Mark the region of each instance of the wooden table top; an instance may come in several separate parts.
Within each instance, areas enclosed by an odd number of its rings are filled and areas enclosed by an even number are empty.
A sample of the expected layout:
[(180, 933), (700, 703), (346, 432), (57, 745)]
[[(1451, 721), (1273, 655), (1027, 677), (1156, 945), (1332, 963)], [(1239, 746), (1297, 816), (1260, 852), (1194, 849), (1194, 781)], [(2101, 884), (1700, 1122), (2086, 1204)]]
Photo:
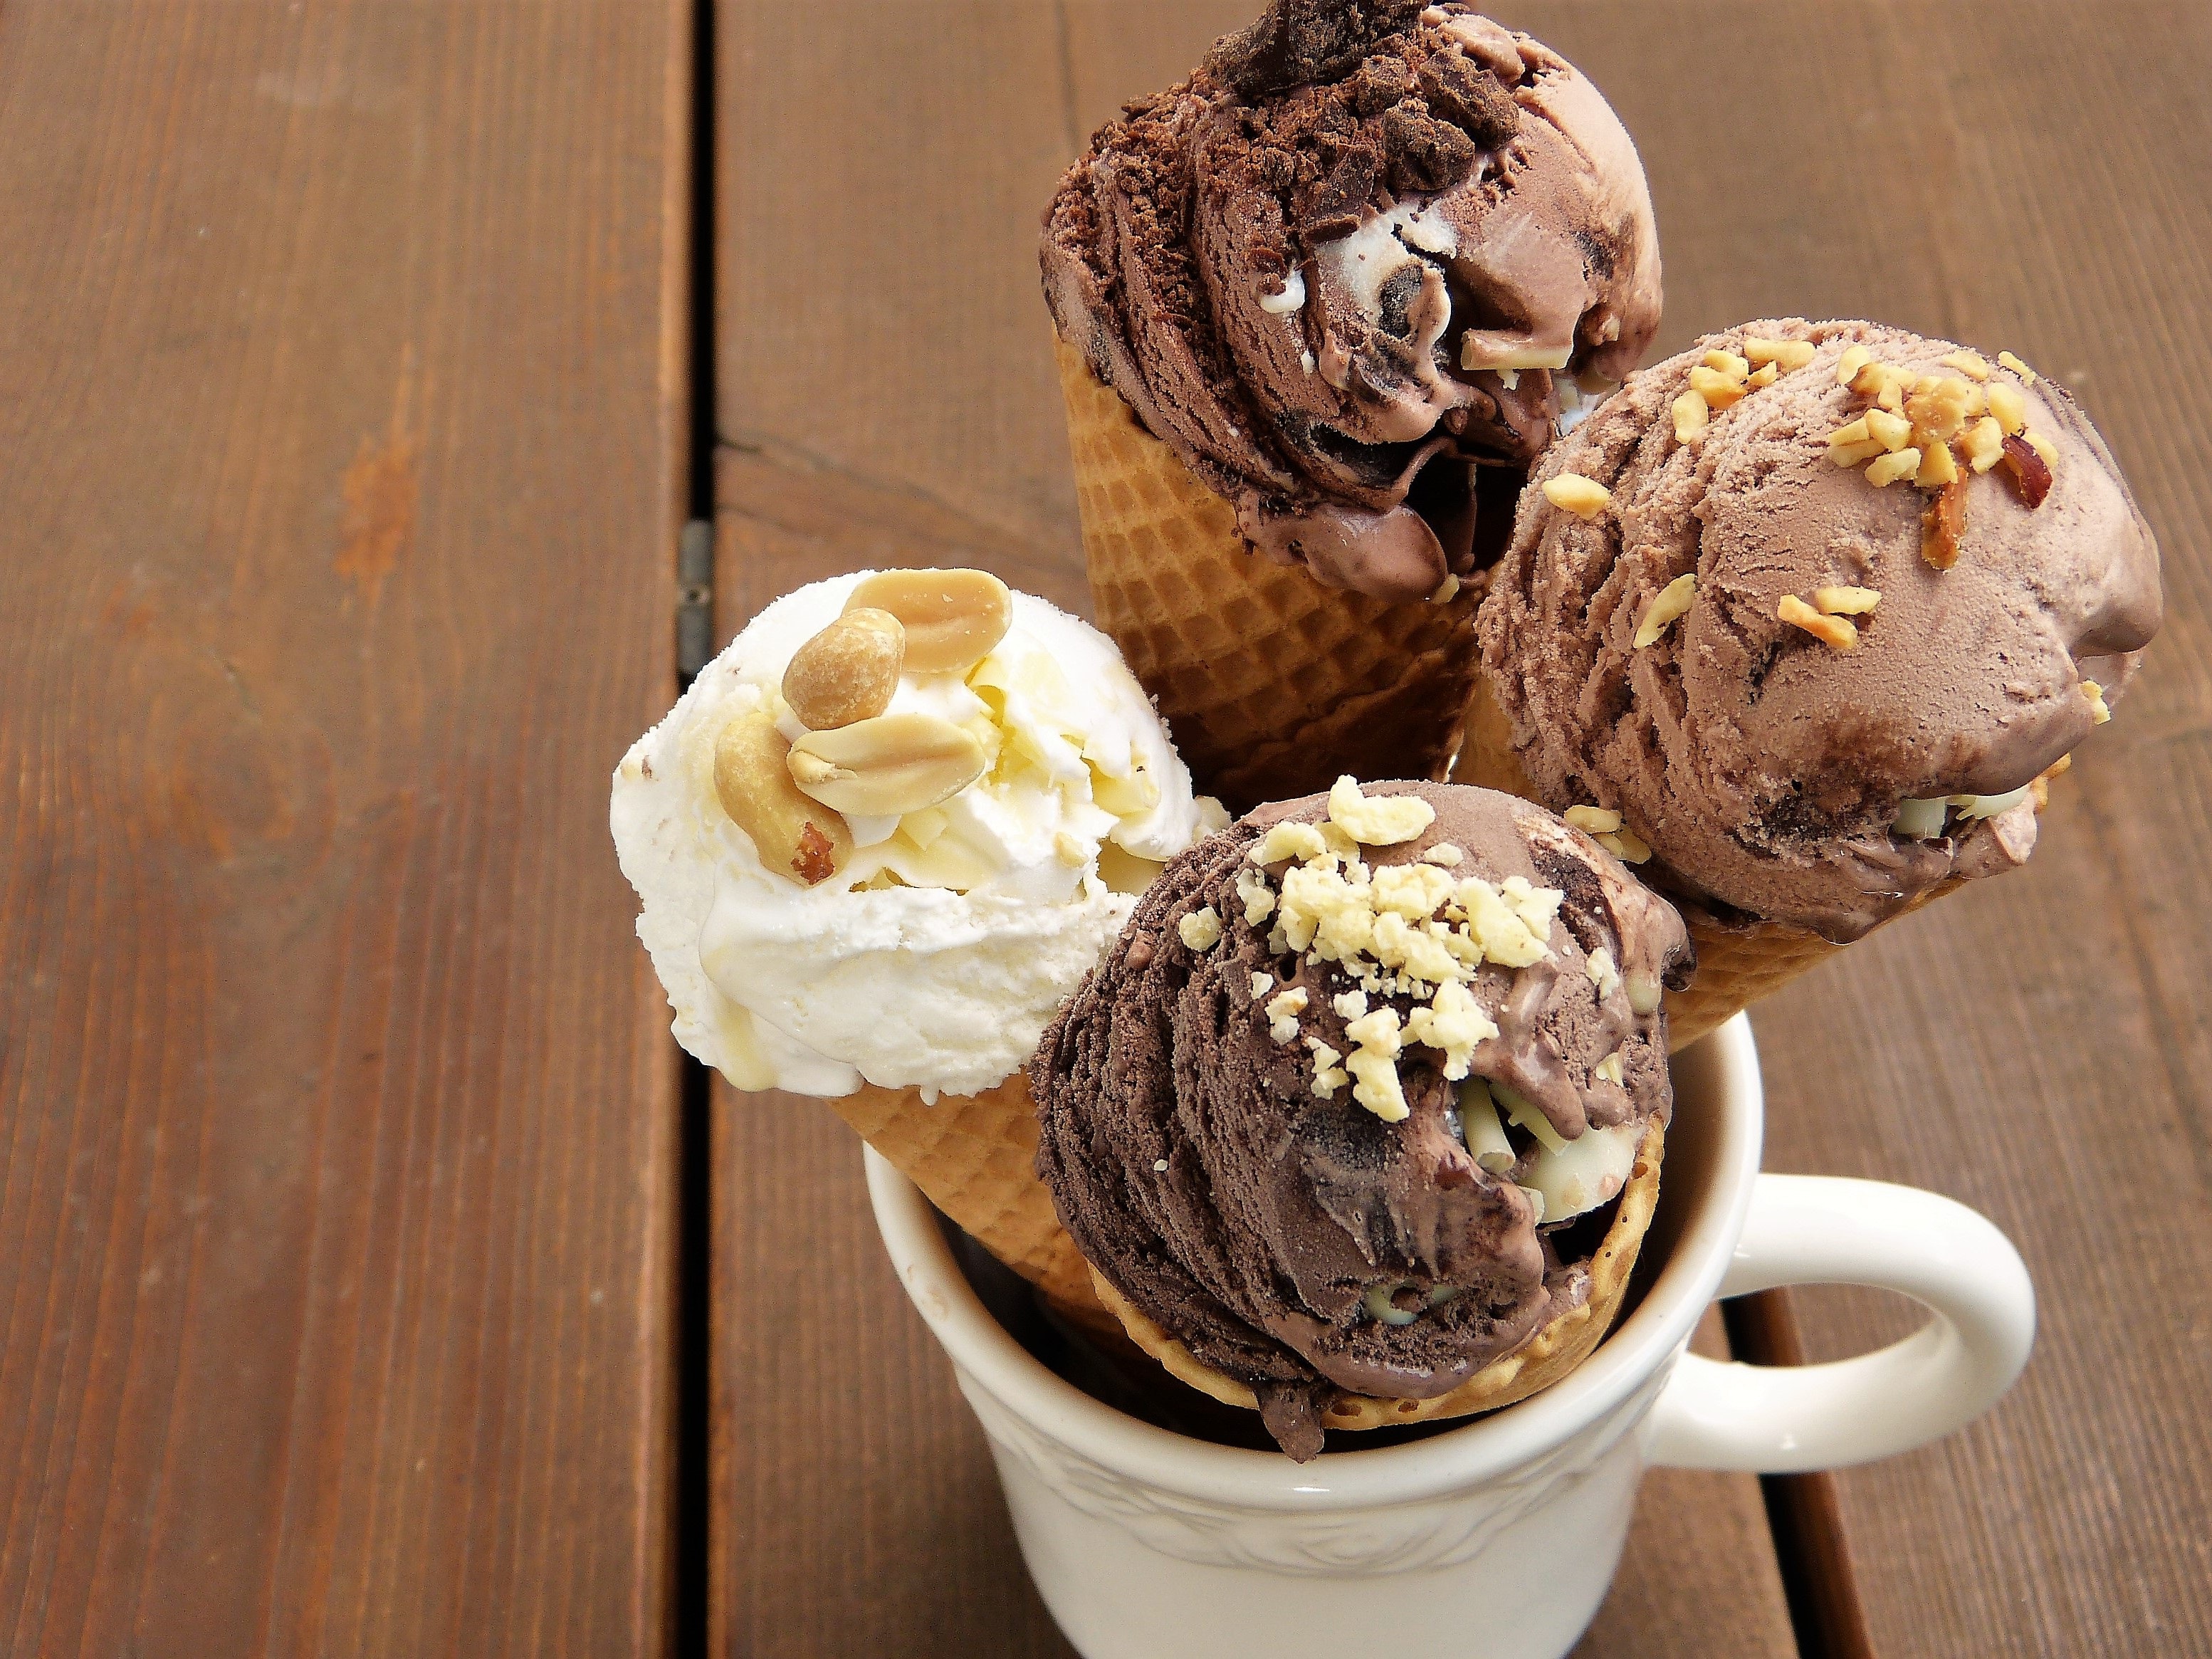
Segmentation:
[[(604, 826), (613, 761), (675, 696), (679, 526), (712, 514), (719, 635), (796, 583), (870, 562), (982, 563), (1072, 609), (1087, 605), (1033, 240), (1054, 178), (1119, 100), (1169, 82), (1256, 0), (927, 0), (848, 9), (750, 0), (4, 0), (0, 21), (0, 1654), (1064, 1655), (1020, 1567), (981, 1435), (873, 1240), (849, 1132), (809, 1103), (685, 1085)], [(2011, 1398), (1970, 1431), (1909, 1457), (1802, 1482), (1658, 1474), (1587, 1655), (2212, 1655), (2212, 592), (2208, 592), (2212, 11), (2190, 0), (1934, 6), (1515, 0), (1498, 15), (1556, 45), (1604, 88), (1644, 150), (1667, 257), (1662, 350), (1755, 314), (1869, 315), (2022, 355), (2080, 394), (2125, 467), (2165, 548), (2169, 618), (2142, 679), (2056, 793), (2036, 858), (1844, 953), (1760, 1008), (1771, 1167), (1910, 1180), (1977, 1205), (2019, 1241), (2043, 1296), (2039, 1353)], [(1840, 1291), (1764, 1304), (1702, 1339), (1756, 1357), (1851, 1352), (1910, 1322), (1884, 1300)]]

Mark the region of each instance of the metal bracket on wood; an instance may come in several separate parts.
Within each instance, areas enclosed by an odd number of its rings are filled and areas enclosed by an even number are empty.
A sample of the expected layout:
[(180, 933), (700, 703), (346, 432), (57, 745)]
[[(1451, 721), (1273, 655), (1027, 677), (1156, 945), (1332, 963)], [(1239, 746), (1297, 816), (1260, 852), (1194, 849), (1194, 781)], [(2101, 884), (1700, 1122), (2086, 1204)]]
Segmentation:
[(685, 523), (678, 540), (678, 602), (676, 617), (678, 678), (687, 683), (704, 668), (713, 656), (714, 529), (708, 520), (696, 520)]

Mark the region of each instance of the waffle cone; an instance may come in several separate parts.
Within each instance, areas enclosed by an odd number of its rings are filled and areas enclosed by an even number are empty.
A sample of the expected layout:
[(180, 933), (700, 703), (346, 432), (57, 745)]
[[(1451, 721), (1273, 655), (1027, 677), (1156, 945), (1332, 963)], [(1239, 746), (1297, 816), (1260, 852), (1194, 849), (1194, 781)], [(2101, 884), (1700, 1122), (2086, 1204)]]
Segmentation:
[(1197, 479), (1066, 342), (1055, 342), (1096, 617), (1157, 703), (1196, 781), (1236, 811), (1322, 790), (1347, 772), (1363, 781), (1442, 778), (1458, 742), (1463, 713), (1478, 675), (1473, 590), (1443, 602), (1390, 603), (1324, 586), (1300, 569), (1277, 564), (1246, 550), (1231, 505)]
[[(1527, 1397), (1563, 1378), (1592, 1352), (1616, 1318), (1656, 1206), (1663, 1153), (1663, 1129), (1655, 1120), (1640, 1147), (1613, 1220), (1591, 1262), (1589, 1294), (1582, 1304), (1543, 1326), (1526, 1345), (1479, 1371), (1448, 1394), (1427, 1399), (1394, 1399), (1342, 1395), (1327, 1408), (1322, 1420), (1326, 1428), (1358, 1431), (1456, 1418), (1495, 1410)], [(1257, 1410), (1257, 1400), (1250, 1388), (1206, 1364), (1140, 1311), (1094, 1268), (1092, 1277), (1100, 1302), (1116, 1316), (1129, 1339), (1181, 1381), (1225, 1405)]]
[(1038, 1126), (1025, 1073), (1018, 1072), (995, 1088), (973, 1096), (940, 1096), (933, 1104), (924, 1103), (919, 1090), (864, 1086), (854, 1093), (826, 1101), (871, 1146), (908, 1178), (941, 1212), (1002, 1262), (1036, 1285), (1058, 1312), (1090, 1329), (1119, 1332), (1096, 1297), (1087, 1266), (1055, 1213), (1049, 1191), (1035, 1171)]

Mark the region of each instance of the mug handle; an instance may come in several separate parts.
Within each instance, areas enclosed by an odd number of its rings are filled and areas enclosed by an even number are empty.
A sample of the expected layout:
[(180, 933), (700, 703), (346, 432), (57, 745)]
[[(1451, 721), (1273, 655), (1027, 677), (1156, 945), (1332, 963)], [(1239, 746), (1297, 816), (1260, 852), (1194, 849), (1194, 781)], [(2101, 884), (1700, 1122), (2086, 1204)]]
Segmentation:
[(1761, 1367), (1684, 1353), (1648, 1417), (1646, 1456), (1655, 1465), (1770, 1474), (1800, 1473), (1870, 1461), (1917, 1448), (1958, 1430), (1997, 1402), (2021, 1372), (2033, 1341), (2034, 1290), (2017, 1249), (1991, 1222), (1963, 1205), (1934, 1194), (1895, 1184), (1844, 1178), (1762, 1174), (1755, 1183), (1746, 1224), (1718, 1294), (1722, 1299), (1789, 1285), (1851, 1284), (1896, 1291), (1919, 1301), (1933, 1316), (1918, 1332), (1885, 1348), (1843, 1361), (1793, 1367)]

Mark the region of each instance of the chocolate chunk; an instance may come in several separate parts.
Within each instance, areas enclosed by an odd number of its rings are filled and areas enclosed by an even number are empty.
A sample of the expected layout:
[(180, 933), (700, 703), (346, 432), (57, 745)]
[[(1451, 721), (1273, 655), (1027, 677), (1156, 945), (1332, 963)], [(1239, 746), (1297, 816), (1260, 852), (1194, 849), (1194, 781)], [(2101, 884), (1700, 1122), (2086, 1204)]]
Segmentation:
[(1372, 206), (1384, 166), (1384, 157), (1364, 144), (1345, 147), (1333, 167), (1321, 179), (1298, 216), (1310, 240), (1324, 240), (1352, 228)]
[(1324, 1449), (1325, 1435), (1322, 1419), (1322, 1398), (1334, 1390), (1305, 1382), (1269, 1382), (1261, 1383), (1255, 1390), (1263, 1422), (1284, 1452), (1297, 1463), (1310, 1462)]
[(1426, 267), (1418, 261), (1402, 265), (1385, 280), (1378, 292), (1379, 326), (1383, 332), (1401, 339), (1411, 339), (1413, 331), (1411, 312), (1414, 301), (1422, 294)]
[(1585, 271), (1600, 282), (1607, 281), (1614, 275), (1628, 255), (1620, 245), (1618, 236), (1597, 227), (1577, 226), (1573, 233), (1573, 239), (1583, 257)]
[(1430, 111), (1457, 125), (1480, 146), (1494, 150), (1504, 147), (1517, 131), (1521, 112), (1516, 103), (1491, 74), (1456, 52), (1433, 55), (1423, 64), (1419, 79)]
[(1425, 106), (1404, 103), (1384, 114), (1382, 125), (1391, 188), (1399, 193), (1442, 191), (1462, 181), (1473, 172), (1480, 155), (1473, 140), (1456, 126), (1428, 115)]
[(1361, 62), (1381, 40), (1413, 26), (1425, 0), (1275, 0), (1255, 23), (1218, 41), (1201, 64), (1200, 70), (1247, 100), (1296, 86), (1335, 79)]
[(1412, 69), (1400, 58), (1374, 58), (1364, 62), (1349, 83), (1352, 108), (1361, 117), (1372, 117), (1401, 102), (1413, 93), (1415, 82)]

